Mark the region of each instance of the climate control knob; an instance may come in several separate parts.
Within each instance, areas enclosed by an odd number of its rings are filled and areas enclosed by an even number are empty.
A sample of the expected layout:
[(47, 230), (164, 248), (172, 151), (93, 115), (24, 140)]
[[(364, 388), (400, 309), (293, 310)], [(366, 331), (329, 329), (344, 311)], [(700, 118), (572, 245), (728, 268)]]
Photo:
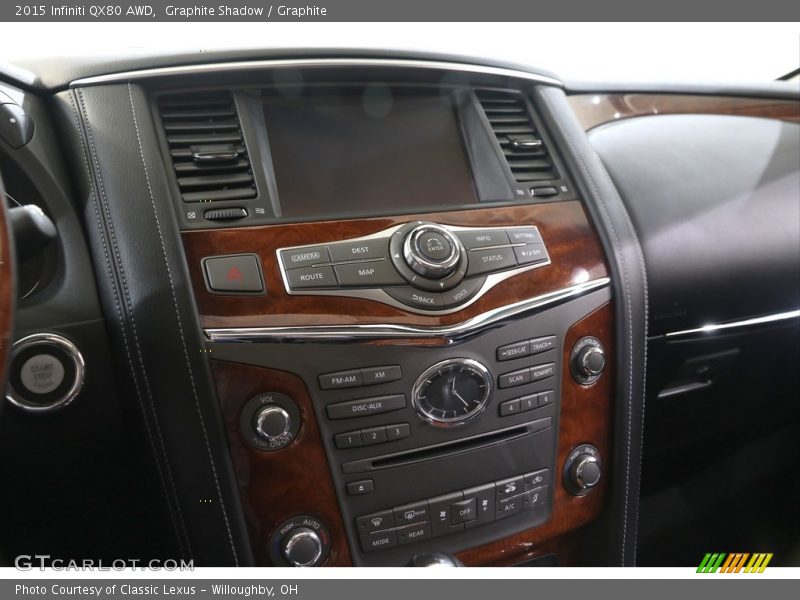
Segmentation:
[(579, 339), (573, 348), (570, 359), (570, 365), (573, 377), (577, 382), (583, 385), (591, 385), (600, 377), (606, 365), (606, 360), (604, 348), (599, 340), (590, 336)]
[(403, 245), (403, 255), (406, 262), (413, 272), (428, 279), (442, 279), (453, 273), (456, 269), (461, 259), (461, 244), (455, 236), (444, 228), (434, 224), (425, 223), (417, 226), (406, 235)]
[(308, 567), (315, 566), (319, 563), (323, 550), (323, 544), (317, 532), (307, 527), (299, 527), (286, 534), (281, 543), (281, 551), (285, 559), (291, 566), (300, 567)]
[(255, 420), (255, 430), (260, 436), (269, 441), (281, 440), (291, 429), (291, 418), (288, 412), (280, 406), (276, 405), (268, 405), (257, 412)]
[(564, 466), (563, 479), (566, 488), (572, 495), (584, 495), (590, 492), (600, 481), (602, 474), (602, 464), (600, 454), (596, 447), (589, 444), (584, 444), (573, 449), (568, 456)]

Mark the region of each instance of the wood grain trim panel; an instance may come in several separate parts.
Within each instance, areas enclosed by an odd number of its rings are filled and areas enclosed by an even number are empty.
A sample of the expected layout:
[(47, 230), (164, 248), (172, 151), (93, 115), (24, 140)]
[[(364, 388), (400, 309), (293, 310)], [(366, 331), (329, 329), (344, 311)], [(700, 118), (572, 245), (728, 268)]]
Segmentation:
[(641, 116), (687, 114), (733, 115), (759, 117), (800, 122), (800, 102), (791, 100), (718, 96), (671, 94), (652, 94), (631, 93), (627, 94), (581, 94), (569, 96), (568, 100), (580, 123), (586, 131), (602, 124), (622, 119)]
[[(428, 326), (451, 325), (499, 307), (591, 279), (606, 277), (608, 272), (599, 240), (579, 201), (533, 204), (438, 213), (349, 220), (189, 231), (182, 234), (190, 273), (202, 323), (204, 328), (389, 323)], [(511, 277), (497, 285), (467, 308), (448, 315), (418, 315), (372, 300), (329, 296), (291, 295), (286, 293), (276, 257), (276, 250), (281, 247), (332, 242), (366, 235), (416, 219), (458, 226), (487, 227), (533, 225), (539, 226), (553, 264)], [(207, 256), (256, 252), (261, 257), (268, 294), (260, 296), (236, 296), (213, 294), (207, 290), (201, 268), (201, 260)]]
[[(331, 552), (323, 566), (351, 566), (352, 562), (329, 468), (311, 400), (303, 381), (297, 376), (287, 372), (220, 361), (210, 361), (219, 396), (231, 454), (256, 563), (260, 565), (270, 565), (268, 548), (273, 531), (284, 521), (299, 514), (307, 514), (321, 518), (329, 528), (331, 535)], [(239, 427), (239, 419), (243, 407), (252, 398), (264, 392), (280, 392), (292, 398), (300, 410), (302, 424), (297, 436), (291, 444), (279, 451), (267, 452), (256, 450), (243, 440)]]
[[(609, 473), (611, 446), (614, 379), (615, 366), (613, 358), (615, 353), (612, 303), (608, 303), (573, 325), (567, 332), (564, 345), (561, 408), (556, 471), (553, 475), (554, 501), (551, 520), (536, 528), (457, 554), (458, 558), (467, 566), (508, 566), (556, 552), (561, 566), (573, 565), (578, 560), (581, 532), (576, 530), (595, 519), (603, 510)], [(581, 443), (590, 443), (597, 447), (604, 458), (604, 472), (600, 484), (588, 495), (580, 497), (570, 495), (561, 483), (561, 470), (569, 452)], [(573, 380), (568, 367), (570, 351), (576, 342), (586, 335), (595, 336), (603, 343), (608, 359), (604, 374), (594, 385), (587, 387), (578, 384)]]

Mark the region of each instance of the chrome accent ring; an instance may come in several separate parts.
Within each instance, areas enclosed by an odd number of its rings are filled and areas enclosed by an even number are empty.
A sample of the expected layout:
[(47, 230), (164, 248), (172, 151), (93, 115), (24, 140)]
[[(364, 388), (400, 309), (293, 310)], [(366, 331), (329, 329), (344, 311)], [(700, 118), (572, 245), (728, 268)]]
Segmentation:
[(13, 345), (11, 351), (11, 361), (22, 351), (33, 346), (45, 346), (57, 347), (68, 355), (73, 364), (75, 371), (73, 383), (63, 396), (55, 401), (48, 404), (31, 403), (19, 394), (9, 382), (6, 391), (6, 399), (15, 406), (26, 411), (40, 413), (50, 412), (64, 407), (72, 402), (79, 394), (83, 386), (85, 374), (85, 362), (81, 353), (74, 343), (62, 336), (51, 333), (36, 333), (16, 341)]
[[(314, 565), (320, 558), (322, 554), (322, 544), (318, 535), (309, 529), (308, 531), (297, 531), (293, 533), (289, 532), (290, 539), (286, 542), (284, 550), (284, 557), (293, 565), (300, 567), (309, 567)], [(305, 539), (311, 540), (315, 545), (316, 549), (315, 554), (312, 560), (302, 563), (295, 561), (290, 558), (292, 550), (296, 544)]]
[[(412, 388), (411, 395), (412, 406), (417, 412), (418, 416), (431, 425), (442, 428), (449, 428), (461, 426), (477, 418), (486, 408), (494, 392), (494, 385), (493, 376), (486, 366), (476, 360), (468, 358), (454, 358), (438, 362), (427, 369), (418, 377)], [(486, 383), (486, 390), (478, 408), (463, 417), (440, 418), (432, 415), (421, 407), (417, 400), (418, 393), (430, 375), (435, 373), (443, 368), (452, 365), (462, 365), (481, 375)]]
[[(413, 271), (422, 276), (427, 277), (438, 272), (445, 276), (457, 266), (462, 254), (459, 241), (453, 234), (443, 227), (432, 224), (426, 224), (415, 227), (406, 237), (403, 244), (403, 251), (406, 261)], [(451, 247), (450, 251), (447, 257), (441, 261), (432, 260), (425, 256), (419, 245), (419, 238), (426, 232), (436, 232), (447, 240)], [(414, 269), (414, 263), (421, 265), (425, 270), (421, 273)]]

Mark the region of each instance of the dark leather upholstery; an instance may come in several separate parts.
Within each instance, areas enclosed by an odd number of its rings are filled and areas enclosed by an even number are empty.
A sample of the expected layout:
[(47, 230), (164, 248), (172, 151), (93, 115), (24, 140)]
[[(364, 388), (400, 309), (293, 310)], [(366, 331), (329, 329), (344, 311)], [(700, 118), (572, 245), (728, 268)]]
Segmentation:
[(651, 335), (696, 328), (709, 323), (718, 323), (800, 308), (800, 124), (760, 118), (711, 115), (666, 115), (628, 119), (596, 128), (589, 136), (627, 205), (642, 243), (648, 267), (652, 298), (650, 316)]
[(615, 402), (614, 451), (611, 474), (611, 507), (599, 527), (598, 543), (600, 560), (607, 564), (627, 566), (635, 564), (638, 515), (642, 435), (644, 414), (648, 296), (646, 268), (637, 236), (622, 200), (570, 108), (562, 90), (540, 86), (534, 91), (537, 105), (551, 135), (562, 150), (562, 154), (599, 233), (608, 259), (613, 281), (618, 353), (616, 379), (618, 393)]
[(166, 178), (145, 93), (135, 85), (121, 85), (70, 90), (56, 96), (55, 103), (67, 125), (64, 140), (77, 178), (76, 185), (105, 313), (116, 354), (123, 359), (120, 379), (140, 408), (174, 528), (165, 535), (174, 535), (183, 557), (195, 559), (195, 565), (218, 566), (252, 565), (252, 561), (237, 491), (208, 365), (203, 352), (203, 341)]

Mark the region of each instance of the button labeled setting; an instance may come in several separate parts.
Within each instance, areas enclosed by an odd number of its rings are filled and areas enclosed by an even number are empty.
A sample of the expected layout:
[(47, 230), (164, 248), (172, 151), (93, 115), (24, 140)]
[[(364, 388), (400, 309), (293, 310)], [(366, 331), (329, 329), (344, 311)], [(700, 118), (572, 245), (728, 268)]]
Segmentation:
[(542, 244), (543, 242), (542, 238), (537, 228), (533, 227), (527, 228), (507, 229), (506, 232), (512, 244), (517, 244), (521, 243), (528, 244)]
[(330, 419), (340, 419), (375, 415), (400, 409), (407, 407), (405, 396), (401, 394), (390, 395), (331, 404), (326, 407), (326, 411)]
[(230, 293), (260, 293), (264, 291), (264, 286), (259, 258), (253, 254), (236, 255), (204, 258), (202, 263), (209, 289), (213, 292)]

